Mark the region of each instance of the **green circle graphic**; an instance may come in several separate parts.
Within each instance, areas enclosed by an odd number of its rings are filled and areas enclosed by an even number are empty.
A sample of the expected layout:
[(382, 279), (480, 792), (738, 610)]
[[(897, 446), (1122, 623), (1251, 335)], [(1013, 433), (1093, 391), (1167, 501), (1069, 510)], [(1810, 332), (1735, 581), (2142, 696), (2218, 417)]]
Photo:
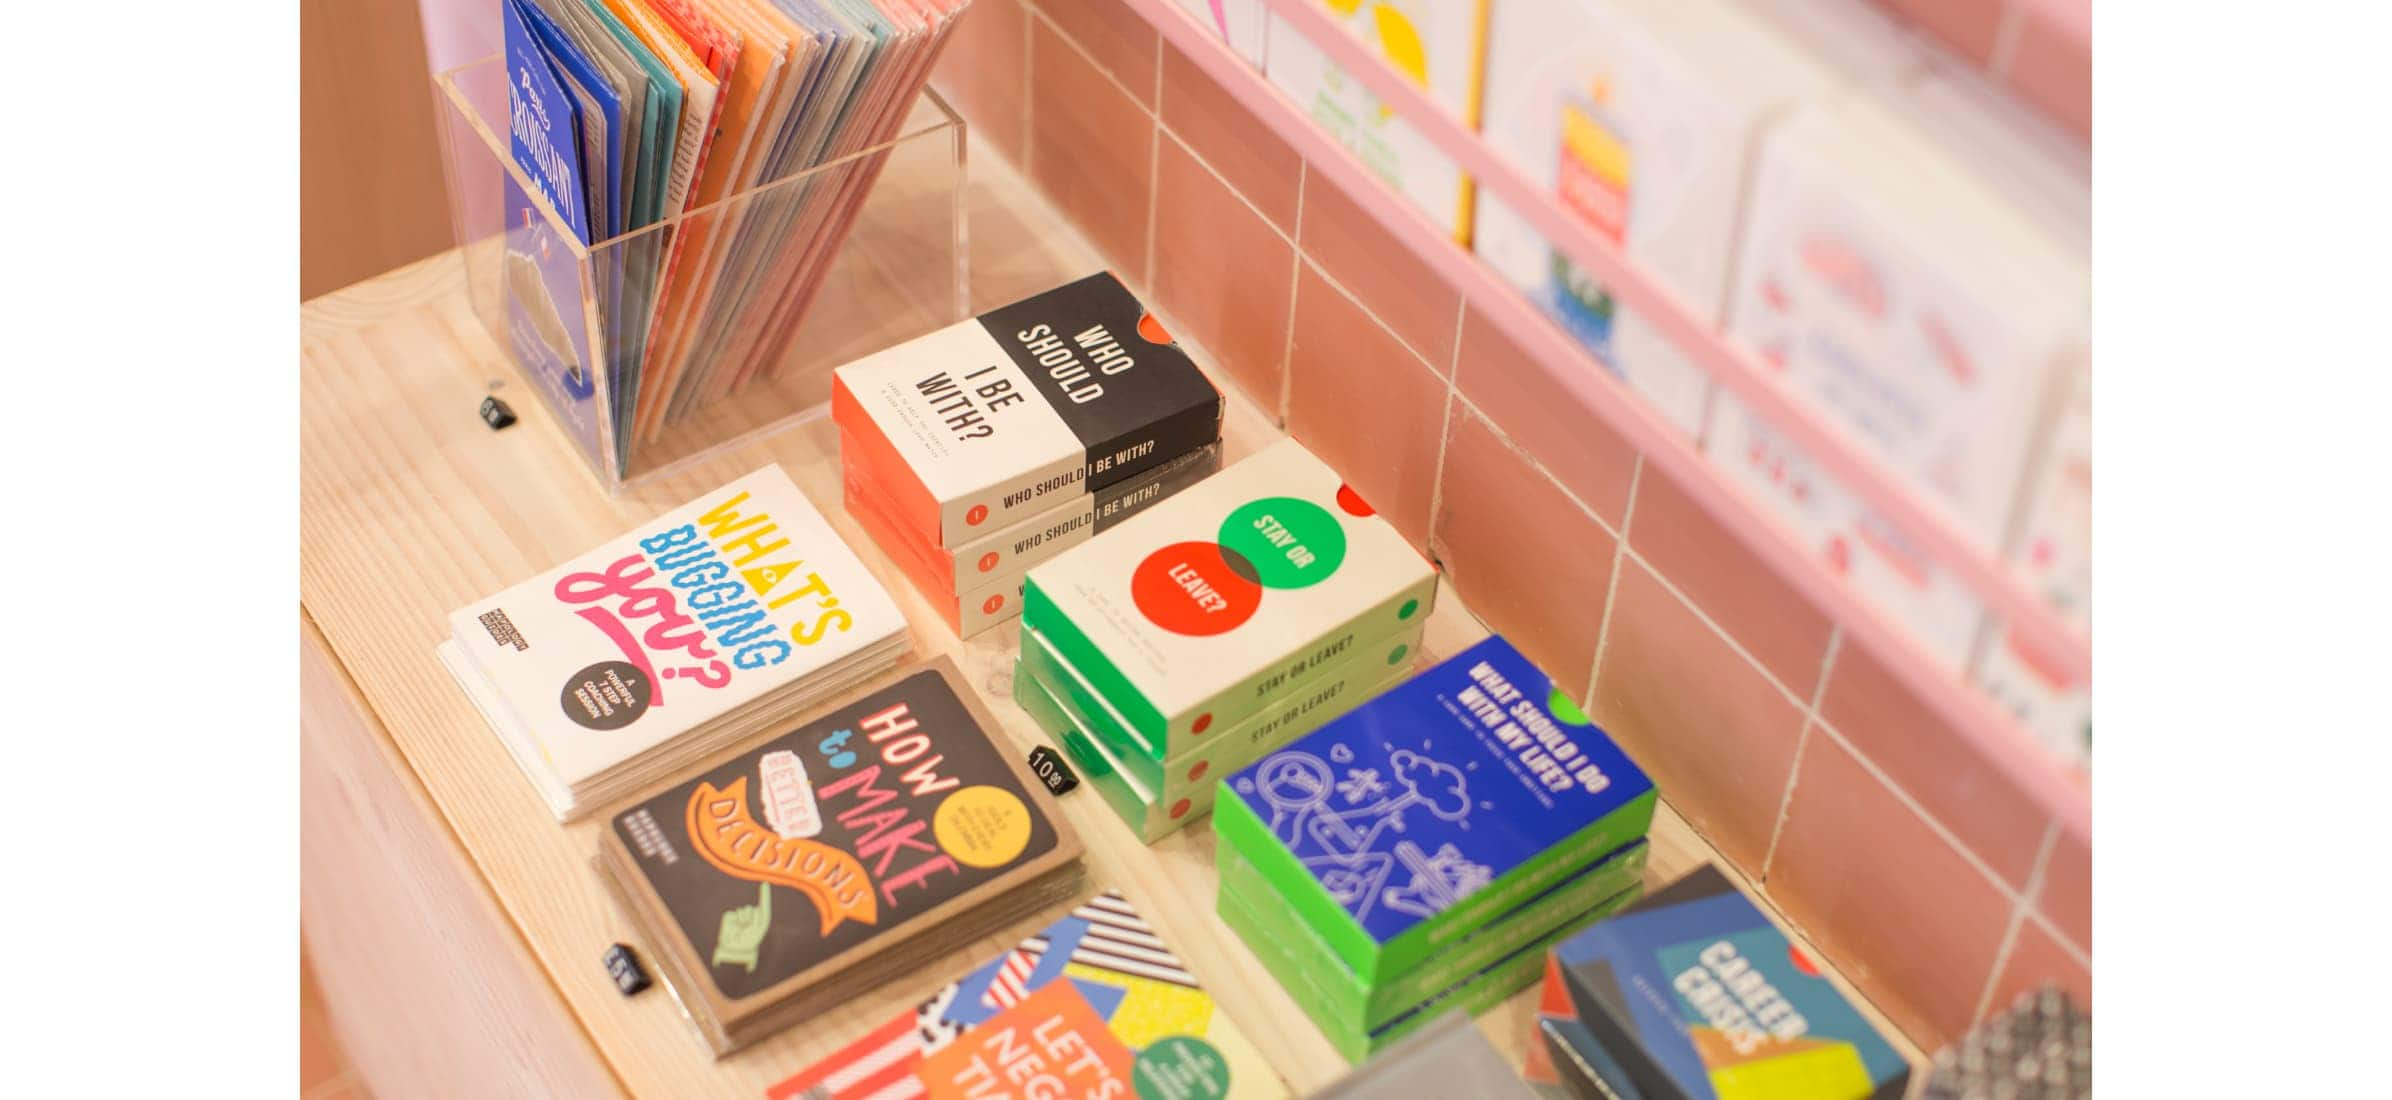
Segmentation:
[(1551, 690), (1547, 703), (1547, 708), (1554, 717), (1564, 724), (1575, 726), (1587, 726), (1592, 724), (1590, 717), (1557, 686)]
[(1291, 497), (1270, 497), (1251, 501), (1230, 513), (1220, 528), (1218, 542), (1252, 565), (1257, 580), (1265, 589), (1297, 589), (1316, 584), (1334, 574), (1346, 556), (1347, 542), (1344, 527), (1332, 513), (1309, 501)]
[(1138, 1054), (1132, 1067), (1133, 1087), (1138, 1100), (1222, 1100), (1228, 1095), (1230, 1084), (1230, 1067), (1220, 1051), (1204, 1040), (1193, 1036), (1175, 1035), (1159, 1039)]

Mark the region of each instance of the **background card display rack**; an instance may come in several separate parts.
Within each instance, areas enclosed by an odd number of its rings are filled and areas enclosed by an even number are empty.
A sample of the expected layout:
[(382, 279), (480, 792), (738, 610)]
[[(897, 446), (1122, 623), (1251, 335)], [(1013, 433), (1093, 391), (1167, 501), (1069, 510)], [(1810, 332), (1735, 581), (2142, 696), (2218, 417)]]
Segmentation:
[[(1927, 654), (1904, 626), (1848, 585), (1778, 515), (1729, 479), (1686, 438), (1478, 259), (1391, 189), (1208, 27), (1170, 0), (1122, 0), (1290, 146), (1531, 355), (1523, 369), (1542, 370), (1667, 473), (1802, 595), (1842, 624), (1855, 640), (1881, 655), (1903, 683), (2077, 835), (2090, 836), (2090, 777), (2046, 746), (1969, 684)], [(1745, 402), (1983, 601), (1991, 613), (2078, 677), (2090, 679), (2090, 637), (2053, 611), (1996, 556), (1967, 535), (1946, 512), (1869, 454), (1808, 400), (1775, 381), (1752, 349), (1724, 335), (1654, 273), (1565, 214), (1555, 200), (1425, 92), (1389, 67), (1312, 0), (1262, 0), (1273, 17), (1302, 35), (1476, 180), (1480, 193), (1498, 197), (1733, 395)]]

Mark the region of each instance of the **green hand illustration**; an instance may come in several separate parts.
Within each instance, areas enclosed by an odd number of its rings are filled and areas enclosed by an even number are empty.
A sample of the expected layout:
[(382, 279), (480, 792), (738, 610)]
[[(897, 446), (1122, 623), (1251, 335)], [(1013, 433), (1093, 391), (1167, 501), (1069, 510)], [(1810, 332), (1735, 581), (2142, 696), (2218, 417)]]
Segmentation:
[(713, 965), (738, 964), (751, 974), (757, 964), (760, 947), (770, 926), (770, 903), (771, 889), (769, 883), (758, 883), (759, 896), (757, 904), (734, 907), (721, 915), (717, 944), (711, 960)]

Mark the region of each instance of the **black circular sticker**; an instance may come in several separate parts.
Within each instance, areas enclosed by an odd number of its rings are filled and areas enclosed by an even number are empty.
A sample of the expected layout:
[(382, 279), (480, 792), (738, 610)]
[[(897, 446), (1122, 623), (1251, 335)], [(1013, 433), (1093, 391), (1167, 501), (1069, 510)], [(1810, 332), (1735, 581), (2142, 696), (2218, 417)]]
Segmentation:
[(587, 667), (570, 677), (561, 693), (560, 705), (569, 718), (583, 727), (596, 730), (613, 730), (625, 727), (645, 713), (654, 698), (654, 686), (647, 674), (634, 665), (620, 660), (600, 662)]

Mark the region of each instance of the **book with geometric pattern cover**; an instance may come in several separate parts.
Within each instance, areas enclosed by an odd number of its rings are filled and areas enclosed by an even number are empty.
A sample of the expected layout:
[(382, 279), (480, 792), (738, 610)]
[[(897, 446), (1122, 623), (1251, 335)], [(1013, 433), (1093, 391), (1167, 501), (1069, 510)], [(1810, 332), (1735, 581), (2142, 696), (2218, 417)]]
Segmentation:
[(1651, 1100), (1889, 1100), (1903, 1095), (1911, 1067), (1768, 916), (1716, 868), (1706, 865), (1633, 907), (1557, 945), (1553, 951), (1577, 1016), (1620, 1067), (1635, 1090)]
[(1274, 1071), (1131, 904), (1118, 893), (1107, 890), (1067, 916), (839, 1051), (766, 1090), (771, 1100), (948, 1100), (986, 1096), (1110, 1097), (1119, 1100), (1261, 1100), (1291, 1096)]

